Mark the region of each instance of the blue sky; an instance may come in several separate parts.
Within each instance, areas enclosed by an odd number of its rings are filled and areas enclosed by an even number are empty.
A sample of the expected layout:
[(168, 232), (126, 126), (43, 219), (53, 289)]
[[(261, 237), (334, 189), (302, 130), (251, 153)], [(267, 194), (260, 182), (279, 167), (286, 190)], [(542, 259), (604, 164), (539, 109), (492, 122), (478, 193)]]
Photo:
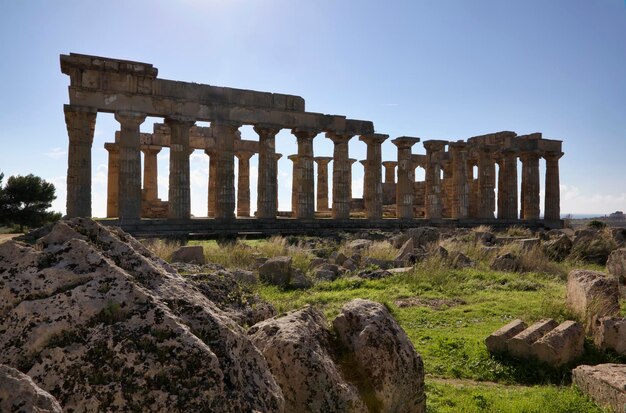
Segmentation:
[[(607, 213), (626, 208), (626, 11), (625, 0), (539, 0), (517, 1), (495, 0), (384, 0), (318, 0), (312, 1), (274, 0), (30, 1), (0, 0), (0, 82), (2, 93), (0, 104), (1, 137), (0, 168), (6, 175), (34, 173), (56, 183), (59, 196), (53, 207), (64, 212), (67, 141), (62, 105), (67, 102), (68, 78), (60, 72), (59, 54), (73, 52), (121, 58), (153, 63), (162, 78), (300, 95), (305, 98), (307, 110), (373, 121), (377, 131), (394, 137), (406, 135), (429, 139), (455, 140), (501, 130), (512, 130), (522, 134), (540, 131), (547, 138), (562, 139), (565, 155), (561, 161), (562, 213)], [(98, 115), (93, 154), (93, 212), (102, 217), (106, 207), (106, 152), (102, 145), (111, 140), (118, 125), (109, 114)], [(295, 138), (285, 130), (277, 137), (277, 150), (286, 156), (279, 162), (280, 209), (290, 209), (291, 162), (285, 158), (296, 151)], [(198, 150), (192, 157), (192, 214), (205, 216), (208, 158)], [(167, 150), (159, 154), (160, 198), (167, 198)], [(332, 155), (332, 145), (321, 134), (314, 141), (315, 155)], [(366, 147), (355, 138), (350, 145), (350, 157), (364, 159)], [(353, 170), (355, 197), (361, 194), (363, 169), (356, 163)], [(384, 143), (383, 159), (396, 159), (395, 146)], [(256, 198), (256, 161), (252, 158), (252, 206)], [(250, 127), (243, 127), (243, 138), (257, 139)], [(141, 128), (148, 133), (155, 119), (149, 118)], [(421, 144), (416, 145), (413, 153), (425, 153)]]

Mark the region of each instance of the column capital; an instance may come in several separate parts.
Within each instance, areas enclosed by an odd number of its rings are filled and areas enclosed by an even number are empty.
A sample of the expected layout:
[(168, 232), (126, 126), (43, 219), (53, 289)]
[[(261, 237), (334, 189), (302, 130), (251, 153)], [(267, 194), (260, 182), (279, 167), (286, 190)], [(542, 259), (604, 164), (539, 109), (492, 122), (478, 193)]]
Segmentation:
[(147, 115), (144, 113), (125, 111), (119, 111), (114, 114), (115, 119), (124, 127), (133, 128), (137, 128), (144, 122)]
[(523, 163), (527, 161), (538, 161), (541, 156), (541, 152), (538, 150), (529, 150), (527, 151), (521, 151), (519, 155), (519, 157), (522, 162)]
[(249, 160), (254, 154), (255, 156), (255, 152), (251, 151), (243, 150), (237, 150), (236, 152), (235, 150), (235, 155), (238, 159), (243, 160)]
[(319, 134), (319, 130), (308, 128), (294, 128), (290, 131), (294, 135), (299, 139), (308, 139), (312, 140), (314, 138)]
[(281, 159), (283, 155), (279, 153), (275, 153), (274, 155), (274, 159), (277, 161)]
[(313, 157), (314, 161), (319, 165), (326, 165), (331, 161), (333, 160), (333, 157)]
[(450, 141), (448, 144), (450, 149), (459, 150), (466, 150), (468, 147), (468, 143), (463, 141)]
[(398, 163), (397, 161), (384, 161), (383, 160), (382, 165), (387, 168), (396, 167)]
[(215, 156), (217, 154), (217, 150), (213, 148), (214, 149), (206, 149), (204, 150), (205, 154), (211, 157)]
[(410, 149), (414, 144), (418, 143), (422, 139), (415, 137), (402, 136), (392, 140), (391, 142), (400, 149)]
[(547, 160), (555, 161), (560, 159), (564, 154), (563, 152), (557, 152), (547, 151), (542, 154), (543, 158)]
[(338, 144), (347, 143), (355, 136), (353, 134), (349, 134), (333, 132), (326, 132), (325, 137), (331, 140), (334, 144)]
[(445, 146), (449, 144), (449, 141), (439, 140), (427, 140), (423, 142), (423, 145), (427, 152), (438, 152), (444, 150)]
[(367, 159), (363, 160), (359, 160), (359, 163), (364, 166), (366, 166), (368, 161), (367, 160)]
[(120, 149), (119, 145), (118, 143), (108, 142), (104, 144), (105, 151), (106, 150), (110, 153), (119, 153)]
[(296, 154), (292, 154), (287, 157), (288, 159), (294, 162), (296, 162), (299, 156)]
[(279, 133), (282, 128), (281, 126), (270, 124), (264, 124), (260, 123), (262, 124), (256, 124), (253, 126), (253, 130), (260, 136), (273, 137), (277, 134)]
[(359, 136), (359, 140), (367, 144), (367, 145), (376, 144), (381, 144), (390, 137), (388, 136), (390, 135), (380, 134), (370, 134), (366, 135), (361, 135)]
[(356, 161), (357, 163), (357, 159), (351, 158), (349, 158), (348, 161), (350, 164), (351, 165), (353, 165)]
[(151, 154), (154, 155), (158, 154), (162, 149), (162, 147), (154, 145), (142, 145), (141, 144), (140, 149), (144, 154), (149, 155)]
[(175, 126), (179, 126), (177, 125), (184, 126), (190, 128), (195, 125), (195, 120), (191, 118), (179, 116), (172, 116), (164, 118), (164, 123), (170, 127)]

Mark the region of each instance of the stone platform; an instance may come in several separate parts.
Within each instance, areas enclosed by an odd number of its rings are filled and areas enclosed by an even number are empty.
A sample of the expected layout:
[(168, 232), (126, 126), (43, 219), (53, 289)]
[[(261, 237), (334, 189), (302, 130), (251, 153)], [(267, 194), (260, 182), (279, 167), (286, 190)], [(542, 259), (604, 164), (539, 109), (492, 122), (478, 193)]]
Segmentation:
[[(329, 235), (339, 232), (353, 232), (374, 230), (389, 231), (402, 230), (424, 226), (447, 228), (464, 227), (473, 227), (481, 225), (488, 225), (496, 229), (504, 229), (513, 225), (520, 225), (519, 220), (462, 220), (444, 219), (440, 220), (418, 219), (401, 220), (392, 218), (376, 220), (366, 219), (302, 219), (284, 218), (270, 219), (242, 218), (227, 220), (204, 218), (195, 218), (188, 220), (146, 219), (131, 221), (122, 221), (115, 219), (104, 219), (99, 221), (102, 225), (113, 226), (119, 226), (125, 231), (136, 237), (144, 238), (169, 237), (178, 237), (203, 239), (219, 238), (225, 236), (264, 236), (277, 234), (286, 235)], [(563, 221), (528, 220), (521, 223), (522, 225), (532, 229), (551, 229), (563, 227)]]

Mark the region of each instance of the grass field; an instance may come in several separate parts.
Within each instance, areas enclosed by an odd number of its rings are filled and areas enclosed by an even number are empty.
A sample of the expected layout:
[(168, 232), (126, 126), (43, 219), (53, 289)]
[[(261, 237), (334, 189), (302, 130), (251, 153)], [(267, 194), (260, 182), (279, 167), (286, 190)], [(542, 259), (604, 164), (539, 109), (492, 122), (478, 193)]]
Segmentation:
[[(491, 271), (485, 260), (477, 261), (474, 268), (452, 269), (441, 259), (433, 258), (417, 265), (409, 272), (378, 280), (366, 280), (348, 274), (332, 282), (320, 282), (306, 290), (284, 290), (274, 286), (259, 285), (256, 290), (265, 299), (273, 304), (279, 313), (311, 305), (321, 308), (330, 321), (345, 302), (355, 298), (365, 298), (384, 303), (406, 332), (423, 359), (426, 372), (428, 412), (603, 412), (571, 385), (571, 366), (555, 369), (533, 362), (492, 357), (486, 350), (484, 339), (492, 332), (513, 319), (520, 318), (529, 324), (542, 318), (550, 317), (558, 321), (575, 318), (565, 306), (566, 273), (572, 268), (583, 266), (594, 270), (601, 267), (578, 263), (547, 263), (535, 258), (537, 272), (514, 273)], [(208, 260), (228, 267), (253, 268), (256, 256), (292, 255), (296, 266), (305, 270), (314, 255), (302, 245), (289, 243), (280, 237), (265, 241), (249, 241), (221, 247), (213, 242), (195, 242), (204, 246)], [(626, 360), (617, 356), (598, 352), (588, 341), (586, 356), (575, 364), (593, 364)]]

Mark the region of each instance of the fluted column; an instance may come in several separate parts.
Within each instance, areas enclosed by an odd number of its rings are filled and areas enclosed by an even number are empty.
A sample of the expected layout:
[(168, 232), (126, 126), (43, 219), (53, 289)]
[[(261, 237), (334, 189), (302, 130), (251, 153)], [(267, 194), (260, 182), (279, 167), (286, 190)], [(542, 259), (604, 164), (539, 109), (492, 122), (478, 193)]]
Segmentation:
[(113, 218), (118, 216), (119, 190), (119, 145), (116, 143), (105, 143), (104, 147), (108, 152), (108, 167), (107, 190), (107, 218)]
[[(282, 157), (283, 155), (279, 153), (275, 153), (274, 157), (275, 161), (275, 169), (277, 172), (275, 176), (276, 197), (275, 195), (276, 202), (275, 204), (276, 206), (276, 212), (274, 215), (275, 218), (278, 213), (279, 205), (278, 183), (278, 162)], [(258, 213), (257, 211), (257, 215), (258, 217)]]
[(292, 163), (292, 177), (291, 200), (291, 206), (292, 216), (295, 217), (297, 216), (299, 187), (298, 179), (300, 174), (299, 170), (298, 159), (298, 154), (293, 154), (288, 156), (288, 158)]
[(441, 153), (448, 142), (439, 140), (430, 140), (422, 142), (426, 151), (425, 190), (425, 218), (430, 219), (442, 219), (442, 199), (441, 176)]
[(257, 218), (270, 219), (276, 218), (278, 209), (277, 164), (277, 160), (275, 150), (275, 136), (281, 130), (278, 127), (266, 125), (255, 125), (254, 130), (259, 136), (258, 180), (257, 191)]
[[(362, 197), (365, 204), (365, 197), (367, 190), (367, 183), (365, 177), (367, 174), (368, 165), (367, 164), (367, 159), (363, 159), (365, 160), (359, 160), (359, 162), (363, 167), (364, 175), (362, 193)], [(382, 180), (381, 182), (381, 190), (382, 188)]]
[(209, 167), (208, 188), (207, 211), (207, 217), (215, 217), (216, 201), (216, 182), (217, 168), (218, 164), (216, 150), (207, 150), (204, 151), (209, 157)]
[(159, 146), (147, 145), (143, 145), (139, 148), (144, 155), (143, 180), (143, 184), (142, 199), (149, 201), (156, 201), (158, 198), (158, 175), (157, 154), (163, 149)]
[(351, 186), (350, 175), (351, 166), (348, 153), (348, 142), (354, 136), (329, 132), (325, 134), (327, 138), (333, 141), (334, 145), (333, 160), (333, 176), (332, 180), (333, 184), (332, 191), (333, 195), (332, 210), (332, 217), (335, 219), (348, 219), (350, 215), (350, 190)]
[(67, 187), (66, 209), (68, 217), (91, 217), (91, 150), (97, 113), (94, 109), (65, 105), (64, 108), (65, 118), (69, 141), (68, 152)]
[(329, 211), (328, 186), (328, 166), (329, 162), (334, 158), (331, 157), (315, 157), (314, 160), (317, 164), (317, 211)]
[(313, 140), (319, 132), (314, 130), (302, 129), (293, 129), (292, 133), (297, 137), (298, 149), (297, 169), (298, 175), (297, 181), (298, 185), (296, 217), (303, 219), (314, 219), (314, 205), (315, 201), (314, 182), (313, 153)]
[(396, 217), (400, 219), (412, 219), (414, 215), (413, 210), (414, 189), (413, 184), (410, 180), (410, 168), (412, 168), (412, 154), (411, 149), (414, 144), (420, 141), (420, 138), (404, 137), (400, 137), (392, 140), (392, 143), (397, 146), (397, 151), (398, 173), (397, 171), (398, 180), (396, 188)]
[(530, 220), (539, 219), (540, 211), (540, 196), (539, 161), (540, 155), (538, 151), (525, 151), (520, 154), (520, 159), (522, 163), (522, 205), (521, 218), (525, 220)]
[(518, 196), (517, 173), (517, 153), (514, 149), (502, 149), (500, 156), (500, 165), (498, 183), (498, 219), (518, 219)]
[(353, 158), (349, 158), (348, 161), (348, 167), (347, 171), (348, 179), (347, 178), (348, 186), (348, 204), (350, 205), (353, 197), (352, 178), (352, 169), (353, 165), (357, 160)]
[(215, 219), (233, 219), (235, 216), (235, 196), (234, 173), (234, 142), (237, 138), (237, 133), (240, 125), (235, 123), (220, 121), (214, 121), (211, 125), (211, 129), (216, 142), (216, 157), (218, 162), (216, 174), (216, 192), (215, 215)]
[(254, 152), (248, 151), (237, 151), (235, 154), (238, 159), (238, 171), (237, 194), (237, 216), (246, 217), (250, 217), (250, 181), (249, 177), (250, 173), (250, 159), (254, 154)]
[(189, 134), (190, 128), (194, 125), (194, 121), (185, 119), (166, 118), (165, 123), (170, 127), (170, 146), (169, 169), (168, 210), (168, 219), (190, 219), (190, 166), (189, 159), (190, 153)]
[(495, 171), (494, 148), (489, 146), (480, 146), (478, 149), (479, 156), (478, 161), (478, 176), (479, 204), (479, 217), (485, 219), (494, 219), (495, 203)]
[(116, 112), (115, 119), (121, 124), (120, 139), (120, 161), (119, 184), (119, 220), (138, 220), (141, 216), (141, 166), (140, 143), (140, 126), (145, 119), (146, 115), (141, 113), (127, 112)]
[(449, 146), (452, 159), (453, 190), (452, 199), (451, 218), (456, 219), (464, 219), (468, 218), (469, 210), (469, 189), (467, 167), (467, 143), (460, 141), (451, 143)]
[[(364, 191), (363, 195), (366, 215), (367, 219), (381, 219), (383, 215), (382, 207), (383, 201), (382, 179), (381, 168), (382, 160), (381, 145), (390, 136), (381, 134), (373, 134), (369, 135), (363, 135), (358, 139), (367, 144), (367, 158), (364, 165), (365, 169), (364, 180)], [(391, 179), (393, 179), (394, 169), (390, 167), (391, 171)]]
[(384, 182), (387, 183), (395, 183), (396, 181), (396, 168), (398, 164), (398, 162), (394, 161), (385, 161), (381, 163), (385, 169), (385, 178)]
[(563, 152), (548, 152), (543, 155), (546, 161), (545, 190), (545, 200), (544, 219), (550, 221), (560, 220), (560, 193), (559, 170), (559, 159), (563, 156)]

